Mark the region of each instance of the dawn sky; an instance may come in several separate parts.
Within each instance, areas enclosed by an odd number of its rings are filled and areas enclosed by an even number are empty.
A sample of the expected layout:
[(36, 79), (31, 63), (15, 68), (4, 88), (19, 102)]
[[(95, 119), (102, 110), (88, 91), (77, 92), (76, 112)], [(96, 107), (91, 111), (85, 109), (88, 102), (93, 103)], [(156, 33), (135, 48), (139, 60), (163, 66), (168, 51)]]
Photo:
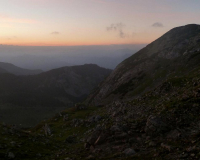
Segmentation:
[(87, 45), (98, 45), (121, 44), (136, 44), (149, 43), (156, 39), (172, 28), (179, 26), (193, 23), (200, 24), (200, 0), (0, 0), (0, 44), (19, 45), (54, 46)]

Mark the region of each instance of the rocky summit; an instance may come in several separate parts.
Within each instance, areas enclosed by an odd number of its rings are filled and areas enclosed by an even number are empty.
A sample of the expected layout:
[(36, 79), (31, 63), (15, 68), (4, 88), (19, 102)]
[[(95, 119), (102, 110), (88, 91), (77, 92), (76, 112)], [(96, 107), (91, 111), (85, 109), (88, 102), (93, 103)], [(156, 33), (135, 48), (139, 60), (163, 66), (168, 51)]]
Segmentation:
[(200, 25), (191, 24), (186, 26), (178, 27), (171, 30), (155, 41), (148, 45), (144, 48), (129, 58), (120, 63), (108, 78), (104, 82), (94, 93), (89, 96), (88, 101), (90, 103), (97, 105), (105, 104), (114, 100), (122, 99), (126, 99), (138, 96), (147, 91), (164, 82), (167, 78), (185, 74), (194, 69), (195, 66), (198, 65), (199, 60), (198, 57), (200, 50)]
[(178, 27), (173, 29), (132, 56), (121, 63), (117, 67), (89, 96), (84, 103), (78, 104), (73, 107), (61, 112), (51, 119), (42, 122), (35, 127), (22, 130), (15, 127), (2, 124), (0, 128), (0, 137), (1, 141), (0, 148), (0, 158), (9, 159), (49, 159), (80, 160), (84, 159), (91, 160), (109, 160), (156, 159), (178, 160), (187, 159), (200, 159), (200, 121), (199, 117), (200, 107), (200, 25), (191, 24), (186, 26)]

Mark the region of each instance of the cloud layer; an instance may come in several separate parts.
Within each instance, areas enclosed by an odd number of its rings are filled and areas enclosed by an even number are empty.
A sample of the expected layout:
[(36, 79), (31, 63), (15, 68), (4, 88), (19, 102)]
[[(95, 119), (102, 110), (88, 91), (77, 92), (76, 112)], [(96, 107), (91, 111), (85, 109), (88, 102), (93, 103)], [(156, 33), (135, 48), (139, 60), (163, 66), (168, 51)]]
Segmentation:
[(152, 27), (161, 28), (165, 26), (163, 24), (159, 22), (154, 22), (156, 23), (152, 24)]
[(129, 38), (133, 36), (135, 34), (130, 35), (130, 34), (124, 31), (124, 29), (126, 26), (126, 25), (120, 22), (121, 23), (115, 23), (111, 24), (108, 28), (107, 26), (106, 28), (108, 32), (112, 31), (117, 32), (120, 38)]
[(59, 32), (55, 31), (50, 34), (54, 35), (59, 35), (61, 33)]
[(25, 19), (12, 17), (2, 14), (0, 14), (0, 21), (3, 23), (20, 23), (24, 24), (22, 23), (27, 24), (33, 24), (37, 23), (37, 21), (32, 19)]

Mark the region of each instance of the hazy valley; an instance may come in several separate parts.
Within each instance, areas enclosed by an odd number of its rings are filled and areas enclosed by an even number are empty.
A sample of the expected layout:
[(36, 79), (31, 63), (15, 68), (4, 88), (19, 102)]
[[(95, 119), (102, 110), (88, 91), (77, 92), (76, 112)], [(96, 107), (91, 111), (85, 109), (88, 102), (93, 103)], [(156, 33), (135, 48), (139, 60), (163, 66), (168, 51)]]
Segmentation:
[(130, 56), (135, 53), (147, 44), (140, 44), (136, 45), (110, 45), (88, 46), (66, 46), (60, 47), (46, 46), (18, 46), (0, 45), (0, 56), (1, 62), (5, 62), (13, 64), (19, 67), (33, 70), (38, 69), (45, 71), (66, 66), (82, 65), (87, 64), (96, 64), (102, 67), (106, 68), (113, 69), (122, 61)]

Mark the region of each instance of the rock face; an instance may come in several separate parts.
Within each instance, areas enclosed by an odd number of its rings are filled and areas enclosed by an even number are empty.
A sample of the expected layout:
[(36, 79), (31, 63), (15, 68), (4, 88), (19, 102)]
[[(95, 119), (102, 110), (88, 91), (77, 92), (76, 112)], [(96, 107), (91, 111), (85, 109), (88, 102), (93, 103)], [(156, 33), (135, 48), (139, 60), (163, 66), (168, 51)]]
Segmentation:
[[(171, 74), (177, 71), (181, 67), (189, 69), (194, 67), (195, 61), (197, 61), (194, 57), (199, 53), (200, 49), (199, 41), (200, 37), (200, 25), (191, 24), (184, 26), (175, 28), (171, 30), (155, 41), (148, 45), (144, 48), (129, 58), (125, 60), (120, 64), (116, 68), (108, 78), (99, 87), (93, 94), (91, 94), (87, 100), (87, 102), (97, 105), (105, 104), (114, 100), (125, 97), (126, 99), (130, 97), (135, 96), (155, 87), (164, 80)], [(188, 66), (184, 66), (187, 62)]]

